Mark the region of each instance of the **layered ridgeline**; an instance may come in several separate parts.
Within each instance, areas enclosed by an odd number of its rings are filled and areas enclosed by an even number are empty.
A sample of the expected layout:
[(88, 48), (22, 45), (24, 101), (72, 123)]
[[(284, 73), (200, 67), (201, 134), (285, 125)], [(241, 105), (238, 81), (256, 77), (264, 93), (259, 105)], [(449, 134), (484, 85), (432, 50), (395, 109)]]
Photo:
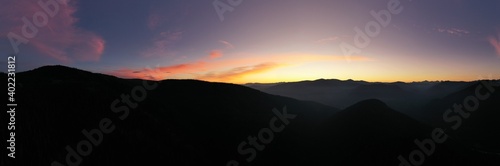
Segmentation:
[[(358, 103), (341, 111), (333, 107), (311, 102), (267, 94), (247, 87), (231, 84), (205, 82), (193, 80), (167, 80), (155, 82), (132, 79), (123, 79), (61, 66), (48, 66), (16, 74), (16, 98), (18, 105), (16, 115), (16, 160), (2, 160), (2, 165), (92, 165), (143, 165), (161, 163), (165, 165), (351, 165), (411, 164), (420, 161), (410, 157), (412, 151), (434, 152), (422, 161), (426, 165), (497, 165), (500, 157), (495, 153), (494, 142), (484, 142), (477, 146), (479, 140), (468, 139), (474, 132), (463, 135), (458, 132), (451, 132), (447, 141), (422, 147), (415, 143), (415, 139), (425, 142), (431, 137), (435, 127), (426, 125), (393, 110), (379, 100), (369, 100)], [(464, 129), (487, 126), (481, 122), (491, 122), (498, 113), (487, 113), (480, 116), (491, 121), (484, 121), (479, 117), (471, 127), (464, 125)], [(8, 139), (5, 128), (1, 128), (4, 140)], [(491, 101), (491, 109), (499, 107)], [(489, 101), (499, 99), (491, 97)], [(487, 128), (494, 130), (498, 126)]]
[(335, 79), (318, 79), (320, 80), (282, 83), (264, 84), (246, 84), (245, 86), (260, 90), (267, 93), (272, 94), (295, 98), (301, 100), (315, 101), (327, 105), (339, 108), (346, 108), (361, 101), (375, 98), (387, 103), (390, 107), (420, 120), (428, 120), (426, 116), (420, 113), (426, 110), (429, 103), (447, 96), (478, 83), (478, 82), (449, 81), (433, 82), (428, 81), (407, 83), (401, 82), (385, 83), (348, 80), (343, 81)]

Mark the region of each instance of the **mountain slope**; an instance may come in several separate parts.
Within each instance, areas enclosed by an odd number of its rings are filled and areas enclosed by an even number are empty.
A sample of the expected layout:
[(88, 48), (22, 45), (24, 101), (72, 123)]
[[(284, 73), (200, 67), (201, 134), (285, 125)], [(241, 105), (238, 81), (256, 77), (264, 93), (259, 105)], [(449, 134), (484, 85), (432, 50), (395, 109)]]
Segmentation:
[[(498, 120), (500, 117), (500, 83), (497, 81), (487, 81), (485, 80), (471, 85), (462, 90), (458, 91), (447, 96), (429, 103), (422, 112), (426, 117), (427, 121), (436, 126), (445, 128), (449, 128), (452, 135), (454, 137), (462, 143), (473, 148), (483, 152), (500, 154), (500, 127)], [(468, 111), (468, 105), (470, 109), (477, 105), (477, 108), (473, 111)], [(480, 99), (480, 94), (485, 96), (484, 100)], [(463, 110), (463, 115), (459, 114), (459, 110)], [(456, 129), (450, 129), (455, 125)], [(447, 116), (447, 120), (443, 118)], [(449, 113), (445, 113), (449, 110)]]

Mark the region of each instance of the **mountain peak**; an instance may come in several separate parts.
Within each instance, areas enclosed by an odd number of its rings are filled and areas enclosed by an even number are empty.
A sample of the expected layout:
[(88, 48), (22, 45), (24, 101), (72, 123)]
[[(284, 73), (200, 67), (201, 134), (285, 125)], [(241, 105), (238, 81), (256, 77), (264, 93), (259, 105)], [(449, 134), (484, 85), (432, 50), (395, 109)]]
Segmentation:
[(373, 108), (389, 108), (384, 102), (378, 99), (369, 99), (362, 101), (355, 104), (350, 107), (346, 108), (348, 109), (352, 108), (369, 106)]
[(93, 80), (97, 78), (104, 78), (102, 77), (109, 78), (115, 78), (114, 76), (104, 75), (105, 74), (95, 73), (75, 68), (61, 65), (46, 65), (48, 66), (43, 66), (35, 69), (19, 73), (23, 76), (27, 78), (38, 80)]
[(367, 114), (371, 114), (375, 115), (384, 113), (386, 114), (390, 112), (397, 113), (399, 114), (399, 112), (395, 111), (391, 108), (385, 103), (380, 100), (376, 99), (369, 99), (357, 103), (345, 109), (344, 112), (350, 112), (356, 114), (364, 115)]
[(56, 71), (66, 71), (70, 70), (77, 71), (85, 71), (83, 70), (71, 67), (60, 65), (45, 65), (47, 66), (42, 66), (34, 69), (30, 71), (51, 71), (49, 72)]
[(75, 73), (81, 73), (85, 72), (86, 73), (91, 73), (80, 69), (70, 67), (61, 65), (45, 65), (47, 66), (43, 66), (21, 73), (27, 73), (46, 74), (53, 74), (62, 73), (66, 74)]

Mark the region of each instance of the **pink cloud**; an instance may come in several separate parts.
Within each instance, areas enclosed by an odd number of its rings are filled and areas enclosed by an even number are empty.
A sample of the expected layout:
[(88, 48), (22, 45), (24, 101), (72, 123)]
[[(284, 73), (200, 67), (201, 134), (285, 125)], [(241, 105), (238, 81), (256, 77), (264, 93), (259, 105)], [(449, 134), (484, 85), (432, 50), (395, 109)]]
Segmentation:
[(495, 49), (498, 56), (500, 57), (500, 36), (499, 34), (497, 38), (493, 37), (489, 37), (488, 39), (490, 43)]
[[(60, 1), (63, 3), (56, 3), (59, 9), (52, 17), (48, 14), (38, 5), (37, 1), (8, 1), (0, 7), (0, 20), (2, 24), (0, 31), (3, 34), (14, 33), (28, 40), (27, 46), (33, 48), (39, 53), (66, 63), (76, 61), (98, 61), (105, 48), (105, 42), (103, 38), (92, 32), (76, 27), (78, 19), (73, 15), (77, 10), (74, 0), (70, 2), (64, 1)], [(39, 30), (33, 38), (28, 38), (22, 34), (22, 28), (25, 23), (21, 20), (24, 16), (31, 23), (33, 23), (33, 15), (37, 12), (47, 16), (47, 24), (40, 27), (33, 25)], [(21, 53), (24, 46), (22, 43), (20, 47)], [(42, 17), (37, 18), (43, 21)], [(50, 9), (54, 9), (52, 6)]]
[(209, 54), (210, 59), (215, 59), (223, 56), (223, 55), (222, 51), (218, 50), (212, 50)]
[(205, 63), (203, 62), (195, 62), (191, 63), (187, 63), (168, 66), (158, 66), (154, 68), (133, 69), (127, 68), (116, 70), (111, 71), (105, 73), (112, 75), (123, 78), (136, 78), (152, 80), (161, 80), (165, 79), (170, 75), (186, 73), (192, 72), (196, 72), (201, 70), (205, 67)]

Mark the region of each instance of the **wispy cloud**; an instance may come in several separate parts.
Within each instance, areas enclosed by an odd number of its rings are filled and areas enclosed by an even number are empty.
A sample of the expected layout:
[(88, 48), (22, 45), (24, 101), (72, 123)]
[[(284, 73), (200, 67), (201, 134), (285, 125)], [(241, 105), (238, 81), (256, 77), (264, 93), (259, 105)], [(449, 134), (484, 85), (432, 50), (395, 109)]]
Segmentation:
[(280, 65), (275, 63), (263, 63), (255, 65), (239, 67), (233, 68), (232, 69), (220, 72), (212, 72), (197, 77), (197, 79), (204, 80), (219, 82), (232, 82), (249, 75), (257, 74), (266, 72), (276, 68), (280, 67)]
[(500, 56), (500, 35), (499, 35), (496, 37), (492, 36), (488, 38), (488, 40), (493, 47), (494, 47), (496, 52), (499, 58)]
[[(49, 16), (47, 25), (40, 28), (38, 28), (38, 34), (33, 38), (29, 39), (28, 47), (32, 47), (41, 54), (46, 55), (59, 61), (67, 63), (75, 61), (98, 61), (105, 50), (105, 40), (100, 36), (92, 32), (83, 29), (76, 26), (78, 19), (73, 15), (77, 10), (76, 2), (60, 1), (64, 3), (59, 3), (59, 11), (52, 17)], [(24, 24), (21, 18), (25, 17), (29, 20), (32, 20), (34, 12), (43, 12), (43, 9), (39, 7), (37, 1), (2, 1), (3, 4), (0, 7), (0, 22), (2, 22), (2, 26), (0, 26), (0, 33), (5, 34), (12, 32), (22, 36), (21, 28)]]
[(315, 43), (321, 44), (325, 44), (327, 43), (339, 41), (341, 38), (337, 36), (332, 36), (334, 37), (330, 37), (322, 39), (316, 41)]
[(449, 28), (437, 27), (439, 28), (435, 28), (435, 31), (442, 33), (445, 33), (449, 35), (459, 37), (466, 36), (470, 34), (470, 31), (464, 29), (454, 28)]
[(158, 36), (153, 39), (151, 47), (141, 53), (142, 55), (146, 57), (159, 56), (169, 55), (171, 53), (170, 46), (174, 43), (182, 39), (183, 32), (170, 32), (166, 31), (168, 32), (161, 32)]
[(234, 47), (234, 45), (224, 40), (220, 40), (219, 42), (225, 45), (226, 49), (233, 49)]

